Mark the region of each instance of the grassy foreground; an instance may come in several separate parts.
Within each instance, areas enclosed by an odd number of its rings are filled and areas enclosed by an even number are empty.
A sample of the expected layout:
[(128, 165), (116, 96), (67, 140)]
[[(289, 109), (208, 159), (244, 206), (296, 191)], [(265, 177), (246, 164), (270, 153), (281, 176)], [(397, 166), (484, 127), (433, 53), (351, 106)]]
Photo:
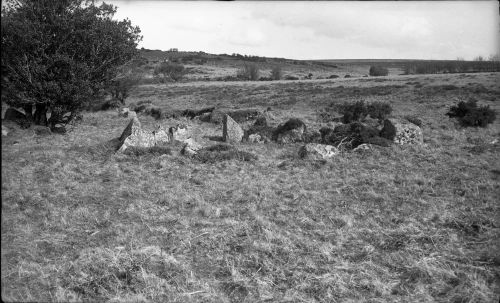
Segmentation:
[[(113, 111), (85, 114), (82, 124), (65, 135), (37, 136), (30, 130), (17, 130), (2, 139), (2, 181), (1, 272), (2, 300), (70, 302), (86, 301), (127, 302), (498, 302), (500, 294), (500, 120), (484, 129), (462, 129), (444, 115), (451, 104), (473, 97), (500, 112), (499, 74), (445, 75), (264, 84), (260, 83), (235, 83), (160, 85), (147, 85), (138, 88), (128, 102), (148, 100), (165, 109), (212, 105), (242, 108), (272, 106), (276, 124), (289, 117), (301, 117), (312, 129), (327, 124), (320, 119), (322, 109), (333, 103), (362, 99), (391, 102), (395, 116), (416, 115), (423, 121), (425, 146), (393, 147), (358, 153), (344, 153), (331, 161), (317, 162), (297, 159), (299, 144), (283, 145), (272, 144), (256, 145), (242, 143), (237, 148), (256, 154), (259, 160), (246, 162), (233, 160), (214, 163), (202, 163), (180, 156), (177, 149), (170, 155), (127, 156), (113, 153), (106, 142), (120, 135), (127, 122)], [(221, 134), (221, 126), (202, 122), (170, 119), (161, 124), (190, 123), (201, 141), (208, 139), (201, 134)], [(150, 117), (138, 116), (146, 128), (158, 123)]]

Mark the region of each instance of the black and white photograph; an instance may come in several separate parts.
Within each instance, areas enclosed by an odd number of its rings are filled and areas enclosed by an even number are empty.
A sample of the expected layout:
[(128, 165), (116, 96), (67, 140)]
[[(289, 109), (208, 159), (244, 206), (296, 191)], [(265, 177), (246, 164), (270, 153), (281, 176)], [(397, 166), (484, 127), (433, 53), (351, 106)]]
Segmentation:
[(406, 302), (496, 303), (500, 301), (500, 4), (496, 1), (214, 1), (94, 0), (1, 0), (1, 302), (212, 303), (365, 303)]

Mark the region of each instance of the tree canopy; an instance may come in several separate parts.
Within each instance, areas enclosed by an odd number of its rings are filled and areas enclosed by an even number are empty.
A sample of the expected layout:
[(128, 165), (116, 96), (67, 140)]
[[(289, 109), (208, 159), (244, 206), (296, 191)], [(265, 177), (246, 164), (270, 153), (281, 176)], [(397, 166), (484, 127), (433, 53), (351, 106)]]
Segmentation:
[[(2, 40), (1, 64), (2, 72), (1, 82), (3, 99), (11, 106), (24, 108), (28, 117), (32, 118), (32, 111), (34, 106), (33, 120), (36, 124), (53, 125), (60, 122), (64, 114), (70, 112), (72, 117), (93, 99), (91, 98), (106, 87), (116, 74), (118, 68), (138, 55), (137, 43), (142, 39), (139, 28), (132, 25), (129, 19), (118, 21), (112, 18), (116, 12), (116, 7), (102, 2), (98, 7), (94, 1), (72, 0), (19, 0), (7, 2), (2, 8), (2, 18), (1, 22)], [(48, 122), (46, 114), (51, 111), (51, 117)]]

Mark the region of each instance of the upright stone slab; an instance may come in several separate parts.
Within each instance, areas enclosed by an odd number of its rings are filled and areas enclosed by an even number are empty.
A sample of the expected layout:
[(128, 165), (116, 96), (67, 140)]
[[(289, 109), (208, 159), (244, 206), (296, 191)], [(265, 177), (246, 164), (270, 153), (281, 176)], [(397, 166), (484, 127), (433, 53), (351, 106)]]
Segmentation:
[(241, 141), (244, 135), (244, 131), (243, 130), (238, 123), (233, 120), (230, 116), (226, 114), (223, 119), (223, 140), (227, 142), (234, 143), (242, 142)]

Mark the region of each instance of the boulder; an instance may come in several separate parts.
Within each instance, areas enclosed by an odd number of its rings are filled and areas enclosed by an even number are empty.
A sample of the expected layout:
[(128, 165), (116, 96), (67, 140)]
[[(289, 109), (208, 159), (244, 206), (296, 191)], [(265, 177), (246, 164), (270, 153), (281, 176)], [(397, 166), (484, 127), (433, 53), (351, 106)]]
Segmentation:
[(171, 127), (169, 128), (169, 132), (171, 136), (172, 140), (181, 141), (183, 141), (189, 138), (190, 137), (190, 133), (187, 126), (182, 124), (177, 124), (175, 127)]
[(305, 145), (300, 148), (298, 153), (300, 158), (306, 158), (314, 160), (322, 160), (331, 158), (339, 154), (339, 151), (335, 146), (314, 143), (310, 143)]
[(119, 109), (119, 115), (123, 117), (128, 117), (128, 112), (129, 114), (130, 109), (126, 107)]
[(223, 121), (223, 140), (227, 142), (236, 143), (241, 141), (244, 135), (244, 131), (243, 130), (237, 122), (232, 119), (229, 115), (225, 115)]
[(258, 134), (252, 134), (248, 136), (248, 142), (251, 143), (265, 143), (265, 140)]
[(380, 132), (380, 136), (384, 138), (392, 141), (397, 144), (401, 145), (410, 144), (423, 144), (423, 134), (421, 128), (411, 122), (402, 120), (396, 119), (391, 118), (384, 121), (384, 127)]
[(10, 129), (3, 125), (2, 126), (2, 136), (7, 136), (9, 134), (10, 130)]
[(192, 138), (189, 138), (183, 141), (184, 145), (181, 151), (181, 154), (191, 157), (197, 154), (198, 150), (202, 149), (203, 147)]
[(160, 125), (157, 125), (156, 131), (155, 129), (153, 132), (153, 133), (155, 145), (163, 144), (168, 143), (170, 142), (172, 137), (168, 130), (167, 130)]
[(137, 117), (137, 115), (135, 111), (129, 111), (128, 110), (127, 115), (126, 117), (131, 118)]
[(119, 145), (118, 152), (124, 152), (128, 147), (141, 148), (150, 148), (154, 146), (160, 146), (170, 142), (171, 141), (171, 137), (168, 131), (160, 125), (152, 132), (142, 130), (140, 122), (136, 117), (132, 118), (120, 137), (119, 140)]
[(279, 143), (284, 144), (298, 142), (304, 142), (304, 135), (306, 131), (306, 125), (301, 120), (296, 118), (292, 118), (285, 123), (281, 125), (274, 131), (273, 135), (273, 139)]

